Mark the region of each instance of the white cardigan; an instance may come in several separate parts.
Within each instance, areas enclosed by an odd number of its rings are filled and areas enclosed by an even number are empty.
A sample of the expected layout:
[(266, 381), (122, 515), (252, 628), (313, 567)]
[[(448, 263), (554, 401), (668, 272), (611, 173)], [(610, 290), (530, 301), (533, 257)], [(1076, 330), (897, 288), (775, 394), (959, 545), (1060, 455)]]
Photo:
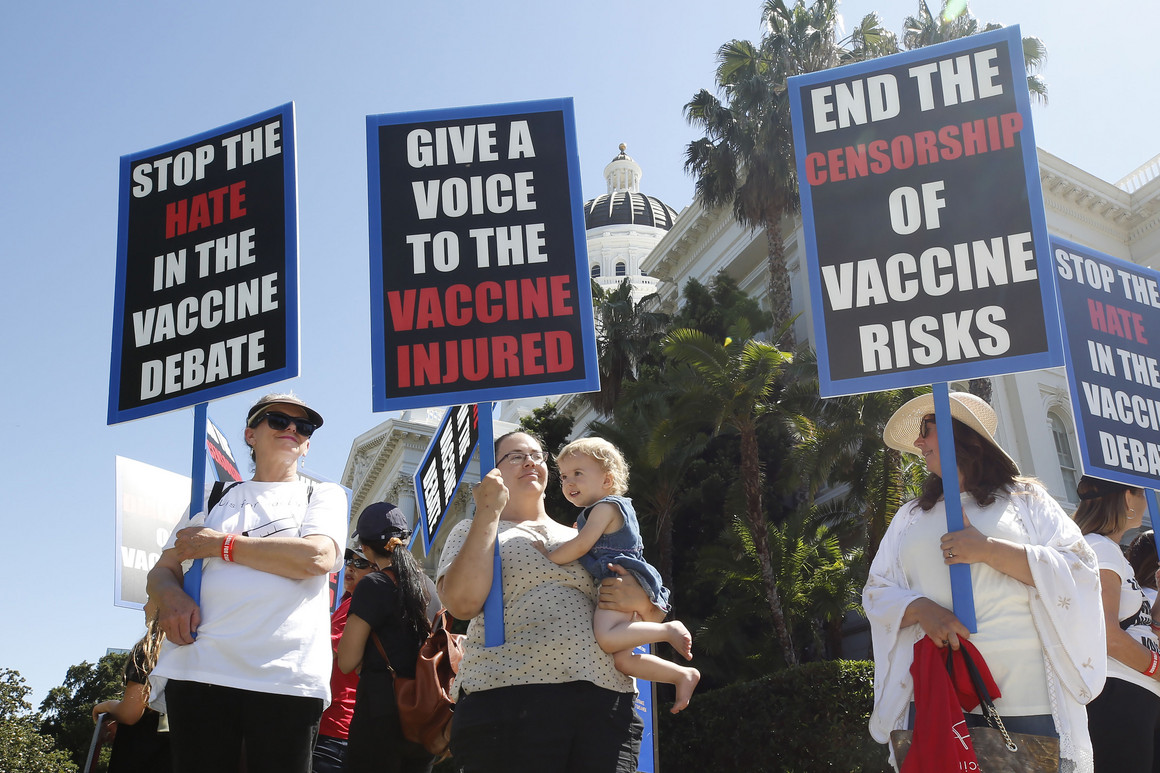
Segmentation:
[[(1035, 586), (1026, 586), (1033, 620), (1041, 641), (1053, 718), (1060, 735), (1061, 772), (1093, 773), (1093, 759), (1084, 706), (1102, 690), (1106, 674), (1106, 647), (1097, 559), (1077, 527), (1040, 485), (1019, 482), (1008, 493), (998, 492), (996, 503), (1011, 507), (1030, 540), (1025, 548)], [(900, 560), (900, 548), (909, 528), (921, 518), (945, 518), (945, 508), (941, 500), (929, 511), (923, 511), (914, 500), (899, 509), (887, 530), (872, 565), (863, 595), (863, 608), (871, 624), (875, 669), (875, 701), (870, 720), (871, 735), (881, 743), (888, 743), (891, 730), (905, 728), (913, 690), (910, 668), (913, 660), (913, 645), (926, 634), (918, 624), (900, 630), (900, 623), (908, 606), (924, 594), (910, 587)]]

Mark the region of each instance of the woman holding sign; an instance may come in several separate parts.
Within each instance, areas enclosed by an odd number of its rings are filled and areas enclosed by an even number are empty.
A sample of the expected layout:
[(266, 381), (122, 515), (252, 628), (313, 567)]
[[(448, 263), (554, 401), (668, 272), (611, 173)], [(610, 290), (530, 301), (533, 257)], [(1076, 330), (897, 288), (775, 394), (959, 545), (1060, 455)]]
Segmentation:
[[(576, 531), (549, 518), (543, 502), (550, 472), (540, 440), (522, 431), (500, 436), (495, 445), (496, 465), (474, 490), (475, 518), (459, 523), (449, 535), (441, 557), (437, 577), (440, 598), (454, 618), (471, 620), (455, 687), (458, 697), (452, 725), (451, 750), (460, 773), (535, 771), (542, 773), (635, 773), (643, 724), (634, 711), (635, 688), (631, 679), (617, 671), (612, 654), (601, 651), (590, 623), (598, 600), (598, 588), (579, 561), (557, 566), (537, 549), (537, 543), (552, 549), (576, 536)], [(600, 606), (638, 614), (657, 623), (665, 617), (630, 575), (606, 580), (599, 590)], [(505, 640), (501, 646), (485, 647), (483, 606), (491, 584), (494, 550), (498, 538), (502, 564)]]
[(1085, 476), (1076, 489), (1081, 503), (1073, 518), (1098, 557), (1103, 603), (1108, 659), (1107, 667), (1108, 677), (1104, 690), (1088, 705), (1087, 710), (1097, 769), (1129, 773), (1149, 773), (1160, 768), (1160, 759), (1155, 752), (1160, 729), (1160, 649), (1154, 619), (1158, 609), (1146, 599), (1120, 546), (1125, 532), (1141, 525), (1147, 506), (1143, 489)]
[[(914, 728), (914, 678), (910, 675), (917, 645), (927, 636), (935, 647), (957, 649), (968, 638), (984, 658), (1002, 695), (994, 702), (1009, 731), (1058, 737), (1063, 770), (1092, 771), (1092, 754), (1084, 706), (1101, 690), (1104, 680), (1103, 630), (1095, 556), (1076, 527), (1039, 483), (1020, 477), (1018, 467), (994, 439), (998, 421), (992, 408), (978, 396), (953, 391), (950, 401), (964, 528), (948, 534), (938, 440), (937, 426), (933, 395), (920, 396), (902, 406), (888, 421), (883, 437), (888, 446), (902, 452), (921, 455), (929, 473), (919, 498), (902, 506), (892, 520), (876, 554), (863, 595), (863, 606), (871, 624), (875, 659), (875, 702), (870, 721), (871, 735), (886, 744), (892, 730)], [(971, 632), (954, 614), (948, 565), (970, 563), (978, 632)], [(985, 725), (979, 713), (966, 715), (968, 728)]]
[[(312, 749), (329, 688), (333, 659), (329, 635), (328, 574), (341, 568), (348, 507), (345, 491), (334, 483), (309, 483), (298, 476), (298, 462), (309, 451), (312, 434), (324, 423), (319, 413), (293, 394), (267, 394), (248, 411), (244, 435), (256, 469), (252, 479), (228, 488), (211, 509), (177, 528), (149, 577), (148, 590), (167, 640), (150, 677), (154, 707), (168, 713), (175, 773), (234, 770), (244, 751), (248, 773), (310, 773)], [(183, 588), (182, 561), (204, 560), (199, 604)]]

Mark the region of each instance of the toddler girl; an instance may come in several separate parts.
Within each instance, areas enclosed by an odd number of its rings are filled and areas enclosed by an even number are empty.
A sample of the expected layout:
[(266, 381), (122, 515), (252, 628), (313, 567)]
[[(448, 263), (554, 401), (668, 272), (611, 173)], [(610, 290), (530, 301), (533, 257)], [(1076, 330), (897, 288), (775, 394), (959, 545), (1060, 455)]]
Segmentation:
[[(616, 575), (608, 564), (619, 565), (633, 574), (656, 605), (668, 610), (669, 590), (663, 586), (658, 571), (642, 559), (643, 545), (635, 512), (630, 499), (623, 496), (627, 489), (628, 466), (619, 450), (612, 444), (600, 438), (585, 438), (570, 443), (561, 450), (557, 459), (563, 493), (570, 502), (583, 509), (577, 520), (578, 535), (546, 554), (557, 565), (579, 560), (598, 581)], [(674, 714), (687, 706), (700, 677), (697, 669), (681, 666), (655, 656), (634, 653), (634, 647), (666, 640), (687, 660), (691, 659), (691, 634), (681, 622), (654, 623), (642, 621), (629, 614), (597, 608), (594, 618), (594, 630), (597, 641), (605, 651), (613, 653), (617, 669), (627, 675), (653, 681), (673, 684), (676, 688), (676, 702), (671, 710)]]

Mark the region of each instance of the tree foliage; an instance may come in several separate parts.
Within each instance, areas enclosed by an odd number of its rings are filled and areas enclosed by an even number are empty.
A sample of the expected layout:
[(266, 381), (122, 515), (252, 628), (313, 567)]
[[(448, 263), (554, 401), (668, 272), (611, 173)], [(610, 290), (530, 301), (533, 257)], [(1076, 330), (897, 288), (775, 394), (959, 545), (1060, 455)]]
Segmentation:
[[(554, 457), (567, 441), (573, 430), (575, 420), (569, 413), (561, 413), (555, 402), (548, 401), (544, 405), (533, 410), (532, 415), (521, 418), (520, 425), (521, 429), (533, 433), (543, 441), (545, 450)], [(556, 469), (554, 463), (549, 463), (549, 484), (546, 490), (545, 508), (553, 519), (570, 526), (575, 523), (579, 510), (564, 497), (561, 489), (553, 478)]]
[[(27, 699), (31, 691), (18, 671), (0, 668), (0, 771), (7, 773), (76, 773), (77, 769), (67, 752), (57, 749), (53, 738), (39, 733), (40, 716), (32, 711)], [(91, 735), (92, 723), (90, 718), (89, 722)]]
[(104, 655), (94, 664), (86, 661), (68, 668), (64, 683), (51, 689), (39, 708), (43, 716), (40, 731), (54, 739), (57, 747), (66, 751), (78, 766), (83, 766), (93, 733), (92, 707), (100, 701), (118, 698), (124, 693), (123, 674), (127, 653), (115, 652)]

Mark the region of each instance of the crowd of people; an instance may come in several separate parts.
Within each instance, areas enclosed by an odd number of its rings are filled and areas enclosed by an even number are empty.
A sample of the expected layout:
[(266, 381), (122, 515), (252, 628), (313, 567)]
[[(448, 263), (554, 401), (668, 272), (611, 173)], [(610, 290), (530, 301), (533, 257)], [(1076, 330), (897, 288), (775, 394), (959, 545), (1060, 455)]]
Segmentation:
[[(433, 582), (407, 549), (411, 521), (393, 503), (375, 502), (360, 512), (349, 548), (345, 492), (335, 484), (305, 482), (297, 470), (323, 417), (293, 394), (268, 394), (248, 411), (244, 432), (255, 475), (248, 481), (226, 487), (207, 509), (177, 527), (148, 579), (147, 634), (135, 647), (126, 670), (124, 698), (93, 706), (94, 721), (103, 713), (118, 723), (110, 771), (329, 773), (336, 771), (430, 772), (436, 757), (402, 735), (393, 687), (395, 677), (413, 677), (416, 656), (442, 607), (467, 624), (449, 747), (460, 771), (636, 771), (643, 725), (635, 709), (634, 674), (672, 681), (679, 692), (674, 712), (686, 706), (700, 676), (695, 669), (631, 652), (639, 644), (667, 641), (686, 659), (691, 658), (691, 635), (679, 621), (667, 621), (669, 592), (643, 558), (639, 528), (625, 490), (628, 468), (616, 447), (575, 449), (565, 491), (590, 524), (579, 532), (549, 519), (543, 502), (549, 483), (547, 455), (538, 439), (522, 431), (503, 436), (495, 444), (496, 465), (474, 489), (475, 515), (450, 532)], [(485, 647), (483, 606), (491, 584), (496, 540), (502, 557), (504, 643)], [(345, 566), (343, 595), (333, 614), (329, 614), (328, 575)], [(187, 593), (183, 578), (195, 560), (202, 563), (200, 594)], [(616, 468), (584, 478), (593, 459)]]
[[(416, 656), (440, 608), (468, 624), (456, 684), (449, 750), (462, 773), (636, 771), (643, 726), (634, 706), (634, 676), (675, 685), (674, 713), (688, 705), (700, 677), (696, 669), (633, 650), (641, 644), (668, 642), (685, 660), (692, 657), (692, 636), (681, 622), (669, 619), (669, 591), (642, 555), (642, 539), (627, 488), (628, 468), (616, 446), (595, 437), (574, 441), (556, 457), (563, 494), (581, 510), (576, 529), (559, 524), (545, 510), (549, 456), (536, 436), (519, 430), (495, 440), (495, 465), (472, 490), (476, 513), (450, 530), (432, 582), (407, 549), (411, 520), (393, 503), (375, 502), (360, 512), (349, 548), (345, 492), (335, 484), (305, 483), (296, 470), (323, 418), (294, 394), (271, 394), (257, 401), (246, 416), (245, 437), (254, 466), (254, 478), (229, 488), (207, 511), (178, 526), (148, 580), (147, 633), (134, 648), (126, 668), (124, 698), (94, 706), (119, 724), (110, 771), (429, 772), (436, 759), (402, 734), (392, 681), (413, 676)], [(952, 440), (963, 528), (949, 530), (934, 397), (926, 394), (903, 405), (886, 424), (887, 446), (922, 458), (929, 473), (918, 497), (898, 509), (877, 550), (862, 597), (871, 628), (875, 673), (870, 735), (885, 745), (902, 731), (912, 743), (888, 748), (893, 763), (906, 771), (942, 769), (934, 761), (967, 747), (959, 725), (1050, 739), (1061, 771), (1160, 771), (1160, 625), (1154, 624), (1158, 563), (1153, 532), (1140, 532), (1125, 553), (1120, 544), (1141, 526), (1147, 506), (1141, 489), (1089, 477), (1080, 480), (1077, 511), (1070, 517), (1036, 480), (1025, 477), (996, 439), (997, 416), (979, 396), (956, 392), (949, 395)], [(973, 690), (990, 693), (944, 715), (941, 700), (964, 692), (952, 653), (962, 651), (982, 664)], [(497, 565), (503, 575), (503, 643), (488, 647), (485, 607)], [(969, 626), (956, 613), (955, 565), (967, 565), (974, 619)], [(327, 576), (346, 564), (342, 600), (330, 616)], [(186, 593), (183, 576), (194, 559), (203, 563), (200, 597)], [(952, 727), (942, 733), (935, 718), (946, 716)]]

